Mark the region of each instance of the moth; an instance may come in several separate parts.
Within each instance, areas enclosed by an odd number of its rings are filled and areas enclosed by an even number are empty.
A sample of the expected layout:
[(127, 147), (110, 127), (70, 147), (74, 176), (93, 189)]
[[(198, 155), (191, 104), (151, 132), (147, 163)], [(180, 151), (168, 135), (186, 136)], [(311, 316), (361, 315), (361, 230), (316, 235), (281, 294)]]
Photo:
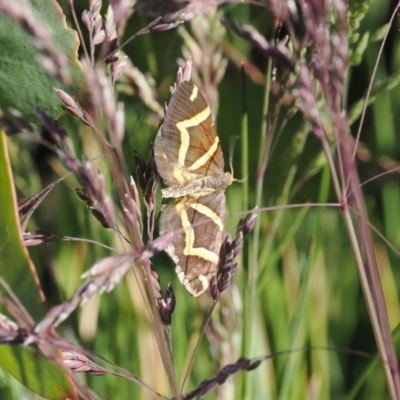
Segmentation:
[(154, 147), (154, 156), (158, 172), (166, 186), (162, 191), (162, 197), (175, 199), (162, 209), (160, 220), (160, 234), (176, 231), (171, 242), (165, 249), (176, 265), (176, 271), (179, 279), (193, 296), (198, 296), (208, 289), (210, 281), (216, 272), (223, 235), (225, 208), (225, 190), (233, 181), (232, 174), (224, 172), (224, 160), (219, 139), (217, 135), (210, 109), (204, 97), (196, 86), (188, 81), (182, 81), (171, 96), (165, 116), (157, 134)]

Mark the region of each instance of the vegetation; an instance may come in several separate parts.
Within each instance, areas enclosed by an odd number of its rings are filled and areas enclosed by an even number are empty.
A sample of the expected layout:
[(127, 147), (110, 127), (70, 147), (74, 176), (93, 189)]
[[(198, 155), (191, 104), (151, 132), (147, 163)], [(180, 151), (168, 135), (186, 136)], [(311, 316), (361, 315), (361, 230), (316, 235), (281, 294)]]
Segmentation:
[[(0, 0), (0, 96), (2, 140), (0, 146), (0, 346), (0, 399), (66, 398), (139, 399), (167, 398), (252, 399), (400, 399), (400, 381), (398, 373), (400, 263), (399, 111), (400, 107), (398, 9), (389, 0), (283, 1), (162, 0), (114, 1), (112, 9), (100, 0), (77, 1), (59, 6), (52, 0), (31, 0), (30, 5)], [(231, 156), (236, 182), (226, 190), (225, 230), (231, 235), (221, 254), (228, 288), (193, 298), (178, 281), (172, 261), (162, 251), (172, 237), (158, 234), (158, 216), (162, 203), (159, 180), (152, 156), (152, 146), (179, 66), (203, 92), (214, 115), (227, 164)], [(228, 257), (240, 252), (236, 261)]]

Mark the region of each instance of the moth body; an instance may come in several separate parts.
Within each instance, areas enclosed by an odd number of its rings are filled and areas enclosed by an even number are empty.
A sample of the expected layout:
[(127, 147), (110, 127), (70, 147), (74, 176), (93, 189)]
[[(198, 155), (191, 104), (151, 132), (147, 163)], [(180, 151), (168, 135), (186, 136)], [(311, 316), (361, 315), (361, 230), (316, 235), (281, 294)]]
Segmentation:
[(166, 113), (155, 140), (154, 155), (158, 172), (167, 187), (161, 190), (163, 198), (174, 198), (174, 201), (164, 206), (161, 213), (160, 224), (160, 234), (174, 232), (173, 239), (165, 249), (176, 265), (176, 271), (179, 279), (193, 296), (198, 296), (208, 288), (210, 281), (216, 272), (223, 233), (223, 224), (225, 212), (225, 190), (233, 181), (232, 174), (224, 172), (224, 161), (219, 139), (216, 133), (213, 120), (209, 106), (197, 87), (192, 82), (184, 81), (176, 89), (172, 95)]

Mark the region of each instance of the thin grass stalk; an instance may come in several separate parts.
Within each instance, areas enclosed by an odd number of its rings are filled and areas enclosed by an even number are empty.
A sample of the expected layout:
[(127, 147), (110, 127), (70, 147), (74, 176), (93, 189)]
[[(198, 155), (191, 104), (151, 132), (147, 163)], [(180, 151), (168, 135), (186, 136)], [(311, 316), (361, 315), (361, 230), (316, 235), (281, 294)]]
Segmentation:
[(77, 18), (74, 5), (73, 0), (68, 0), (68, 4), (71, 14), (74, 24), (74, 26), (77, 31), (78, 35), (80, 39), (80, 44), (84, 53), (87, 58), (89, 58), (89, 56), (85, 41), (83, 40), (83, 36), (81, 28)]
[(396, 394), (395, 386), (389, 365), (386, 349), (381, 331), (378, 317), (376, 312), (372, 295), (365, 270), (366, 268), (363, 263), (361, 252), (358, 243), (357, 238), (349, 210), (347, 208), (343, 210), (343, 215), (353, 249), (356, 260), (356, 263), (360, 280), (367, 306), (375, 338), (379, 352), (387, 382), (390, 395), (393, 400), (400, 399)]
[[(362, 374), (360, 378), (352, 388), (350, 392), (346, 398), (346, 400), (353, 400), (357, 398), (357, 396), (365, 385), (367, 380), (371, 377), (371, 375), (378, 366), (380, 359), (377, 354), (368, 364), (365, 370)], [(398, 325), (393, 332), (393, 338), (396, 343), (398, 343), (400, 336), (400, 325)]]
[[(171, 349), (167, 342), (167, 336), (163, 326), (158, 308), (153, 299), (154, 297), (153, 288), (146, 284), (145, 288), (146, 296), (143, 292), (143, 298), (145, 302), (148, 302), (147, 307), (149, 315), (152, 320), (152, 327), (162, 360), (168, 379), (172, 393), (175, 397), (179, 397), (179, 390), (172, 358), (171, 357)], [(150, 267), (149, 262), (145, 263), (144, 271), (149, 283), (151, 280)]]
[(89, 40), (90, 58), (90, 64), (93, 68), (94, 66), (95, 46), (93, 39), (93, 27), (94, 26), (90, 25), (89, 30)]
[[(257, 289), (259, 295), (265, 288), (265, 282), (267, 282), (271, 272), (272, 272), (272, 268), (269, 267), (276, 264), (280, 258), (282, 254), (292, 240), (295, 234), (298, 230), (302, 224), (305, 218), (309, 211), (309, 207), (303, 206), (305, 207), (301, 208), (294, 220), (291, 222), (290, 226), (286, 232), (284, 237), (280, 239), (278, 246), (275, 248), (273, 253), (269, 253), (269, 257), (264, 259), (260, 258), (260, 265), (263, 265), (265, 271), (259, 279), (259, 284)], [(282, 214), (280, 214), (278, 220), (279, 218), (279, 223), (275, 224), (275, 219), (274, 219), (271, 238), (273, 236), (277, 229), (282, 218)], [(268, 247), (270, 250), (272, 243), (272, 238), (266, 242), (266, 245), (262, 248)]]
[[(356, 259), (364, 295), (366, 298), (368, 308), (374, 333), (381, 359), (390, 395), (394, 399), (400, 399), (400, 389), (398, 375), (398, 367), (396, 355), (393, 344), (387, 312), (386, 305), (373, 246), (372, 240), (367, 222), (367, 215), (360, 187), (360, 183), (358, 177), (354, 172), (355, 168), (351, 170), (347, 171), (346, 182), (349, 182), (349, 187), (351, 191), (354, 204), (360, 216), (360, 229), (366, 260), (365, 266), (362, 260), (361, 252), (356, 241), (355, 231), (346, 202), (343, 212), (350, 230), (351, 238), (357, 245), (352, 247), (358, 254)], [(343, 143), (340, 147), (342, 154), (344, 165), (353, 166), (349, 148)]]
[[(273, 241), (274, 234), (277, 230), (281, 223), (283, 215), (284, 209), (279, 209), (274, 216), (274, 217), (270, 231), (272, 234), (268, 235), (268, 238), (259, 256), (259, 261), (260, 265), (264, 265), (270, 252)], [(289, 170), (282, 192), (282, 193), (277, 202), (278, 205), (287, 204), (290, 198), (290, 190), (293, 186), (295, 176), (298, 170), (297, 163), (293, 163)], [(297, 150), (297, 154), (300, 155), (302, 152), (308, 136), (309, 128), (308, 124), (304, 124), (303, 129), (297, 134), (301, 136), (300, 137)], [(266, 268), (261, 274), (265, 274), (269, 272)], [(263, 278), (259, 280), (262, 282), (265, 279)], [(274, 263), (270, 262), (268, 263), (271, 265)]]
[[(242, 355), (247, 358), (253, 357), (254, 330), (257, 305), (257, 288), (259, 264), (258, 263), (260, 226), (260, 218), (257, 218), (256, 224), (254, 230), (252, 251), (249, 254), (248, 261), (247, 288), (246, 285), (246, 279), (244, 283), (243, 302), (244, 315), (243, 322)], [(267, 150), (267, 118), (269, 106), (272, 72), (273, 62), (271, 58), (268, 61), (266, 71), (266, 77), (260, 134), (260, 151), (258, 159), (256, 197), (256, 207), (261, 209), (264, 183), (265, 168), (263, 168)], [(252, 386), (250, 381), (252, 378), (250, 374), (243, 374), (243, 383), (241, 394), (241, 399), (252, 399)]]
[[(368, 99), (370, 99), (373, 85), (377, 71), (378, 67), (378, 61), (377, 61), (374, 67), (371, 77), (367, 92), (365, 97), (366, 99), (360, 119), (359, 126), (357, 131), (356, 140), (352, 157), (352, 161), (355, 159), (362, 128), (364, 125), (364, 121), (367, 109)], [(386, 30), (385, 36), (382, 41), (379, 52), (378, 60), (382, 59), (382, 54), (384, 46), (387, 42), (387, 38), (392, 27), (394, 19), (397, 15), (398, 11), (400, 7), (400, 2), (399, 0), (392, 14)]]
[(244, 67), (243, 64), (241, 69), (242, 91), (242, 107), (241, 130), (241, 176), (243, 180), (242, 185), (242, 209), (246, 211), (249, 207), (248, 194), (249, 190), (248, 175), (249, 177), (248, 142), (248, 116), (246, 100), (246, 79), (244, 71)]
[[(243, 65), (241, 71), (242, 95), (242, 105), (241, 128), (241, 178), (244, 181), (241, 183), (242, 193), (242, 209), (246, 211), (249, 207), (248, 192), (249, 191), (248, 178), (249, 171), (248, 164), (248, 116), (246, 102), (246, 87), (244, 71)], [(250, 264), (245, 265), (243, 276), (243, 287), (242, 292), (244, 305), (249, 304), (248, 293), (248, 285)], [(244, 319), (242, 349), (242, 355), (244, 350), (244, 346), (248, 344), (246, 339), (249, 333), (247, 327), (249, 314), (245, 312), (244, 315)], [(247, 374), (243, 374), (243, 386), (246, 379)], [(245, 259), (245, 254), (243, 251), (240, 258)], [(240, 389), (237, 393), (241, 393)]]
[[(347, 178), (352, 192), (354, 189), (354, 202), (357, 208), (357, 211), (361, 213), (361, 229), (362, 239), (365, 246), (365, 252), (367, 261), (366, 266), (366, 272), (369, 278), (368, 285), (365, 290), (371, 289), (372, 293), (371, 297), (373, 302), (372, 306), (377, 306), (374, 310), (376, 314), (376, 320), (371, 320), (378, 325), (373, 327), (387, 382), (389, 391), (392, 397), (396, 399), (400, 399), (400, 387), (398, 365), (388, 318), (386, 304), (383, 292), (371, 236), (367, 222), (365, 206), (360, 188), (360, 183), (357, 175), (353, 175), (349, 174)], [(400, 7), (400, 2), (398, 2), (391, 16), (386, 33), (379, 51), (378, 59), (380, 61), (383, 48), (387, 41), (387, 37), (392, 26), (395, 17)], [(366, 105), (363, 111), (357, 136), (356, 142), (352, 156), (348, 155), (348, 148), (343, 149), (344, 156), (348, 156), (347, 164), (354, 161), (355, 154), (366, 110)], [(378, 62), (377, 60), (372, 76), (370, 85), (368, 90), (367, 99), (369, 98), (371, 89), (378, 67)], [(382, 338), (382, 342), (377, 341)]]
[(379, 363), (380, 363), (380, 359), (377, 355), (374, 359), (369, 362), (367, 367), (362, 376), (356, 383), (352, 388), (350, 392), (346, 397), (346, 400), (355, 400), (359, 394), (365, 386), (368, 378), (372, 376), (371, 375), (374, 369), (377, 368)]
[[(353, 176), (351, 181), (351, 187), (355, 189), (354, 197), (357, 208), (361, 214), (361, 228), (362, 240), (365, 250), (365, 256), (367, 260), (365, 267), (365, 277), (367, 280), (367, 291), (371, 291), (370, 300), (375, 308), (373, 309), (376, 319), (372, 321), (376, 324), (374, 330), (387, 382), (393, 399), (400, 399), (400, 391), (397, 360), (392, 338), (385, 301), (378, 269), (369, 228), (366, 222), (366, 211), (359, 187), (360, 183), (357, 176)], [(348, 219), (352, 222), (350, 218), (350, 213), (346, 210), (348, 214)]]
[[(155, 51), (147, 51), (146, 53), (146, 57), (149, 70), (151, 72), (152, 76), (157, 76), (157, 63), (155, 55)], [(153, 49), (151, 35), (143, 35), (143, 39), (146, 45), (146, 48), (151, 49)]]
[[(331, 170), (331, 174), (336, 194), (341, 204), (343, 204), (342, 210), (343, 216), (353, 250), (359, 277), (364, 295), (374, 334), (380, 356), (382, 361), (382, 365), (385, 375), (391, 399), (398, 400), (400, 396), (397, 390), (398, 386), (393, 377), (388, 359), (388, 355), (381, 329), (382, 325), (385, 321), (379, 321), (375, 306), (374, 299), (366, 273), (367, 267), (364, 265), (360, 247), (357, 240), (357, 236), (355, 230), (347, 204), (347, 200), (343, 198), (343, 194), (341, 190), (341, 186), (336, 171), (329, 144), (325, 136), (322, 140), (323, 149), (325, 153)], [(351, 189), (356, 196), (359, 192), (359, 186), (352, 187), (354, 178), (349, 180)], [(363, 238), (369, 234), (363, 229), (364, 233)], [(378, 282), (375, 282), (375, 285), (380, 285), (380, 281), (378, 276)], [(359, 199), (357, 206), (360, 206), (361, 199)], [(352, 160), (346, 159), (347, 163)], [(365, 211), (361, 219), (365, 216)], [(349, 173), (355, 173), (354, 170)], [(392, 347), (394, 345), (390, 340)], [(386, 328), (389, 329), (388, 323)], [(342, 150), (345, 147), (341, 146)], [(384, 314), (387, 316), (386, 311)], [(395, 354), (393, 349), (393, 354)]]
[(322, 168), (322, 175), (319, 193), (318, 196), (318, 203), (326, 203), (329, 197), (330, 183), (330, 176), (329, 167), (330, 166), (326, 165)]
[[(249, 188), (248, 179), (249, 175), (248, 144), (248, 116), (246, 100), (246, 84), (245, 80), (244, 67), (242, 66), (241, 72), (242, 94), (242, 105), (241, 128), (241, 179), (244, 181), (241, 183), (242, 191), (242, 209), (246, 211), (249, 207), (249, 201), (248, 196)], [(244, 304), (249, 304), (248, 287), (250, 268), (251, 263), (247, 263), (244, 270), (248, 273), (244, 273), (243, 286), (243, 300)], [(244, 321), (245, 319), (243, 334), (243, 340), (242, 344), (244, 345), (248, 344), (246, 339), (248, 334), (247, 330), (249, 313), (244, 312)], [(248, 253), (243, 251), (241, 255), (243, 261), (247, 255), (247, 260), (249, 260)], [(245, 388), (247, 379), (246, 374), (243, 374), (243, 388)], [(249, 349), (250, 353), (244, 353), (247, 354), (251, 354), (251, 349)]]
[[(299, 293), (297, 306), (290, 325), (290, 343), (289, 348), (296, 348), (302, 346), (305, 336), (305, 322), (308, 318), (306, 316), (308, 312), (309, 289), (311, 270), (311, 260), (315, 261), (315, 257), (311, 256), (306, 258), (303, 262), (304, 264), (301, 271), (299, 283), (300, 293)], [(291, 396), (290, 389), (293, 388), (293, 381), (298, 375), (293, 372), (294, 368), (299, 365), (301, 357), (304, 360), (304, 353), (300, 352), (292, 356), (296, 359), (287, 361), (283, 376), (282, 389), (279, 394), (279, 399), (284, 400), (292, 398)]]

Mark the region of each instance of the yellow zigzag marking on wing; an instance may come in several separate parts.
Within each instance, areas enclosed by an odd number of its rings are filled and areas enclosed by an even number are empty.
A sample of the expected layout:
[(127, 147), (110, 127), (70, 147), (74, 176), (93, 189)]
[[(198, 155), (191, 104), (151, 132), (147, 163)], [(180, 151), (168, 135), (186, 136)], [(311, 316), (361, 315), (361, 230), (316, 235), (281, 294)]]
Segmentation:
[(198, 90), (197, 86), (194, 85), (193, 88), (192, 95), (191, 93), (190, 99), (193, 103), (193, 99), (194, 100), (196, 99), (198, 94)]
[(223, 224), (221, 218), (212, 210), (208, 207), (202, 204), (198, 203), (190, 204), (191, 208), (192, 208), (206, 216), (212, 220), (218, 226), (221, 231), (223, 230)]
[(201, 167), (207, 162), (208, 162), (213, 155), (214, 155), (218, 148), (219, 143), (219, 139), (217, 135), (213, 144), (205, 154), (196, 161), (193, 165), (189, 167), (189, 170), (195, 170)]
[(176, 125), (181, 134), (181, 145), (179, 150), (178, 161), (179, 165), (184, 166), (184, 163), (189, 146), (189, 133), (187, 130), (187, 128), (193, 127), (198, 125), (207, 119), (210, 114), (210, 108), (206, 107), (203, 111), (191, 118), (187, 120), (180, 121)]
[(182, 253), (186, 256), (197, 256), (213, 263), (217, 264), (219, 260), (219, 256), (215, 253), (207, 249), (201, 247), (196, 249), (194, 246), (194, 241), (195, 239), (194, 230), (189, 220), (186, 212), (183, 203), (178, 203), (176, 206), (177, 211), (181, 217), (182, 226), (185, 231), (185, 246)]

